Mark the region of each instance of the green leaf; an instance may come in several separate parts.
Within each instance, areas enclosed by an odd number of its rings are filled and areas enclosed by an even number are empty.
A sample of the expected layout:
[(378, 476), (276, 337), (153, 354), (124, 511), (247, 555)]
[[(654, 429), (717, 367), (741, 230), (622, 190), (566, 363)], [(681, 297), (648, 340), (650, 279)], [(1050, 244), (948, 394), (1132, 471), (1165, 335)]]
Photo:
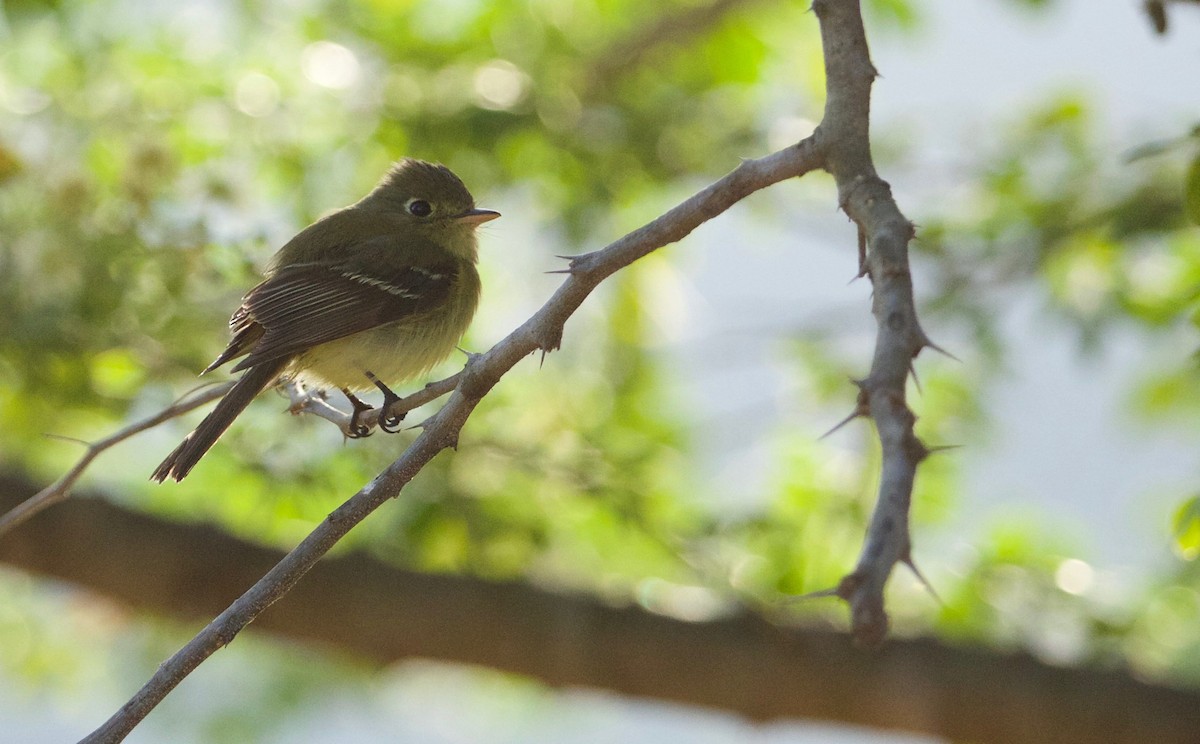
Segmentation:
[(1183, 558), (1187, 560), (1193, 560), (1200, 555), (1200, 496), (1195, 496), (1183, 503), (1176, 513), (1174, 521), (1174, 535), (1177, 549)]
[(1190, 165), (1187, 175), (1185, 185), (1184, 203), (1185, 213), (1189, 221), (1200, 226), (1200, 155), (1197, 155)]

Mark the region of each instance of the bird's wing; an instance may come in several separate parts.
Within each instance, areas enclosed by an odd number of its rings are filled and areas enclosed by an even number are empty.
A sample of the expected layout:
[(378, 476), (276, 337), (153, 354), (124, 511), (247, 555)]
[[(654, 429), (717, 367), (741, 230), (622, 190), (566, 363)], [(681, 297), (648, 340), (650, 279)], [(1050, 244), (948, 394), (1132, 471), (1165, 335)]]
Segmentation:
[(453, 261), (423, 265), (404, 265), (391, 269), (374, 265), (368, 274), (341, 264), (303, 264), (283, 267), (248, 293), (230, 323), (236, 337), (213, 365), (218, 365), (248, 350), (250, 354), (233, 368), (233, 373), (264, 362), (291, 356), (311, 347), (434, 309), (446, 300), (457, 277), (458, 267)]

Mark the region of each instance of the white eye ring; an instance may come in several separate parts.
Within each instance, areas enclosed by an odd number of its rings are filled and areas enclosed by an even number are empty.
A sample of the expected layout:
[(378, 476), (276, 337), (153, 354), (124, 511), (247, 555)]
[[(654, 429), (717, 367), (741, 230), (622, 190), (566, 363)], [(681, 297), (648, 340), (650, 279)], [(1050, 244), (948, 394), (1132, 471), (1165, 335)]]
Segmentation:
[(431, 206), (428, 201), (421, 199), (414, 198), (406, 202), (406, 210), (411, 214), (417, 217), (425, 217), (430, 215), (433, 211)]

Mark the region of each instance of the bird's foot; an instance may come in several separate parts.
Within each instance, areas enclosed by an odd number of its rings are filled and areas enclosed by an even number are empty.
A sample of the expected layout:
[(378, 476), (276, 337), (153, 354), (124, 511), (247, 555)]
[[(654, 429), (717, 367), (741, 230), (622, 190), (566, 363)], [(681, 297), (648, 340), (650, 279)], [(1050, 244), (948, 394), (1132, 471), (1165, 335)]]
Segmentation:
[[(344, 389), (343, 392), (351, 403), (354, 409), (349, 423), (347, 429), (347, 436), (352, 439), (363, 438), (370, 436), (371, 432), (370, 427), (360, 422), (360, 418), (363, 414), (373, 409), (373, 407), (363, 402), (349, 391)], [(380, 421), (382, 429), (382, 418)]]
[(368, 378), (384, 394), (384, 400), (381, 406), (378, 422), (379, 428), (388, 433), (396, 433), (399, 429), (399, 425), (404, 419), (407, 412), (393, 413), (392, 406), (402, 399), (385, 384), (371, 372), (367, 370), (366, 374)]

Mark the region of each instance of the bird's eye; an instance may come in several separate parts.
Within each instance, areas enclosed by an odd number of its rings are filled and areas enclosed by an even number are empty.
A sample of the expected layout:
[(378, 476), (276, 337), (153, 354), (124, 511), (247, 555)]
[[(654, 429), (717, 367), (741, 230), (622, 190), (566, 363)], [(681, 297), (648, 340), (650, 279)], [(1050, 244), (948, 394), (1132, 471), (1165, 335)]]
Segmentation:
[(419, 217), (424, 217), (430, 215), (432, 211), (432, 207), (427, 201), (419, 199), (413, 199), (408, 202), (407, 207), (410, 214)]

